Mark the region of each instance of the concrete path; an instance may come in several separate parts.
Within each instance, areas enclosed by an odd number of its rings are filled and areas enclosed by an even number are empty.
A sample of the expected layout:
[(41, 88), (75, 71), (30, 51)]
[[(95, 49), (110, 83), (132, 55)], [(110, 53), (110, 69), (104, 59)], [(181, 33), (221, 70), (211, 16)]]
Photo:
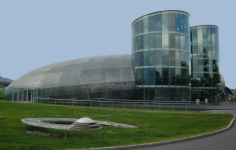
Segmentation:
[(213, 105), (212, 103), (206, 104), (206, 109), (209, 110), (231, 110), (236, 109), (236, 102), (233, 103), (229, 102), (225, 103), (227, 102), (223, 101), (218, 105)]
[[(236, 124), (234, 123), (232, 127), (228, 130), (224, 132), (211, 136), (189, 141), (177, 143), (166, 145), (156, 146), (154, 147), (142, 148), (142, 150), (236, 150)], [(208, 110), (211, 112), (230, 113), (235, 115), (236, 114), (236, 110), (231, 110), (227, 109), (229, 110)], [(225, 103), (221, 109), (224, 108), (226, 109), (228, 104)], [(229, 106), (233, 108), (234, 108), (235, 103), (233, 106)], [(136, 149), (139, 150), (141, 149)]]

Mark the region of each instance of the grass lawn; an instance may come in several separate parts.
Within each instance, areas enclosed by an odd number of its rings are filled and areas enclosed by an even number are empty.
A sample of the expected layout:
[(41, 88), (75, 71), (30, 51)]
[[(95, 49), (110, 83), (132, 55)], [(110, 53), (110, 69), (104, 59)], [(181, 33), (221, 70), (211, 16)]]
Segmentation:
[[(79, 149), (86, 148), (105, 147), (129, 145), (162, 141), (186, 137), (205, 133), (221, 129), (227, 127), (233, 117), (231, 114), (216, 114), (188, 111), (168, 111), (125, 109), (84, 107), (74, 106), (68, 106), (41, 104), (35, 104), (13, 103), (9, 101), (0, 100), (0, 148), (5, 150), (10, 149), (30, 149), (34, 150), (39, 149), (45, 150), (46, 149)], [(64, 131), (60, 130), (44, 129), (38, 129), (38, 130), (51, 132), (61, 134), (62, 138), (47, 137), (36, 135), (26, 134), (25, 124), (21, 123), (21, 119), (26, 118), (80, 118), (85, 116), (97, 120), (116, 122), (137, 126), (140, 128), (130, 129), (118, 127), (104, 126), (102, 130), (90, 130), (72, 131), (71, 136), (65, 140), (64, 135)]]

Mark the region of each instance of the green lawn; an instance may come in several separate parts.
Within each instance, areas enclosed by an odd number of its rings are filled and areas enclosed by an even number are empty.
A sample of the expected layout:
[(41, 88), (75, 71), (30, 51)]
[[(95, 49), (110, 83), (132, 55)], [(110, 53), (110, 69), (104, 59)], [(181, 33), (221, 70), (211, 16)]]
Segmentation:
[[(9, 101), (0, 100), (0, 149), (8, 150), (17, 149), (30, 149), (34, 150), (39, 149), (45, 150), (46, 149), (78, 149), (83, 148), (106, 147), (128, 145), (154, 142), (163, 141), (191, 136), (218, 130), (227, 127), (233, 117), (231, 114), (213, 114), (200, 112), (186, 111), (166, 111), (146, 110), (126, 109), (100, 108), (72, 106), (67, 106), (43, 104), (35, 104), (13, 103)], [(130, 129), (118, 127), (104, 126), (102, 130), (89, 130), (73, 131), (70, 137), (66, 139), (64, 137), (64, 131), (47, 129), (37, 129), (40, 130), (61, 134), (62, 138), (47, 137), (36, 135), (26, 134), (25, 124), (21, 123), (21, 119), (26, 118), (80, 118), (85, 116), (97, 120), (116, 122), (137, 126), (140, 128)]]

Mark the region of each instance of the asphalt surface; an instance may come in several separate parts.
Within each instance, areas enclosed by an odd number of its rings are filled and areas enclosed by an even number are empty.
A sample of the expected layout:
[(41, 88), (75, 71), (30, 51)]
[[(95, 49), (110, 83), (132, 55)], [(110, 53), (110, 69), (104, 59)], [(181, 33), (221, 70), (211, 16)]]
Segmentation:
[[(145, 148), (136, 149), (138, 150), (142, 149), (143, 150), (236, 150), (236, 124), (234, 123), (232, 127), (226, 131), (212, 136), (207, 137), (189, 141), (171, 144), (158, 146)], [(236, 115), (236, 110), (209, 110), (210, 112), (214, 112), (229, 113)]]

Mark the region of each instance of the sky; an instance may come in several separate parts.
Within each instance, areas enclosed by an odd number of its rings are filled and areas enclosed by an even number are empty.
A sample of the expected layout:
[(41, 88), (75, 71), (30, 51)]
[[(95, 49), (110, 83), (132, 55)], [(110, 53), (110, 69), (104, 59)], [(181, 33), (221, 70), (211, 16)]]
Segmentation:
[(196, 1), (182, 0), (36, 0), (0, 0), (0, 59), (1, 63), (0, 76), (14, 80), (23, 75), (31, 71), (41, 67), (63, 61), (86, 57), (117, 54), (131, 54), (131, 23), (137, 18), (146, 14), (158, 11), (169, 10), (181, 10), (190, 13), (190, 26), (205, 25), (217, 25), (219, 29), (220, 59), (220, 73), (225, 77), (226, 86), (232, 88), (236, 88), (236, 71), (233, 66), (236, 52), (235, 48), (236, 40), (235, 36), (236, 34), (236, 8), (236, 0), (200, 0)]

